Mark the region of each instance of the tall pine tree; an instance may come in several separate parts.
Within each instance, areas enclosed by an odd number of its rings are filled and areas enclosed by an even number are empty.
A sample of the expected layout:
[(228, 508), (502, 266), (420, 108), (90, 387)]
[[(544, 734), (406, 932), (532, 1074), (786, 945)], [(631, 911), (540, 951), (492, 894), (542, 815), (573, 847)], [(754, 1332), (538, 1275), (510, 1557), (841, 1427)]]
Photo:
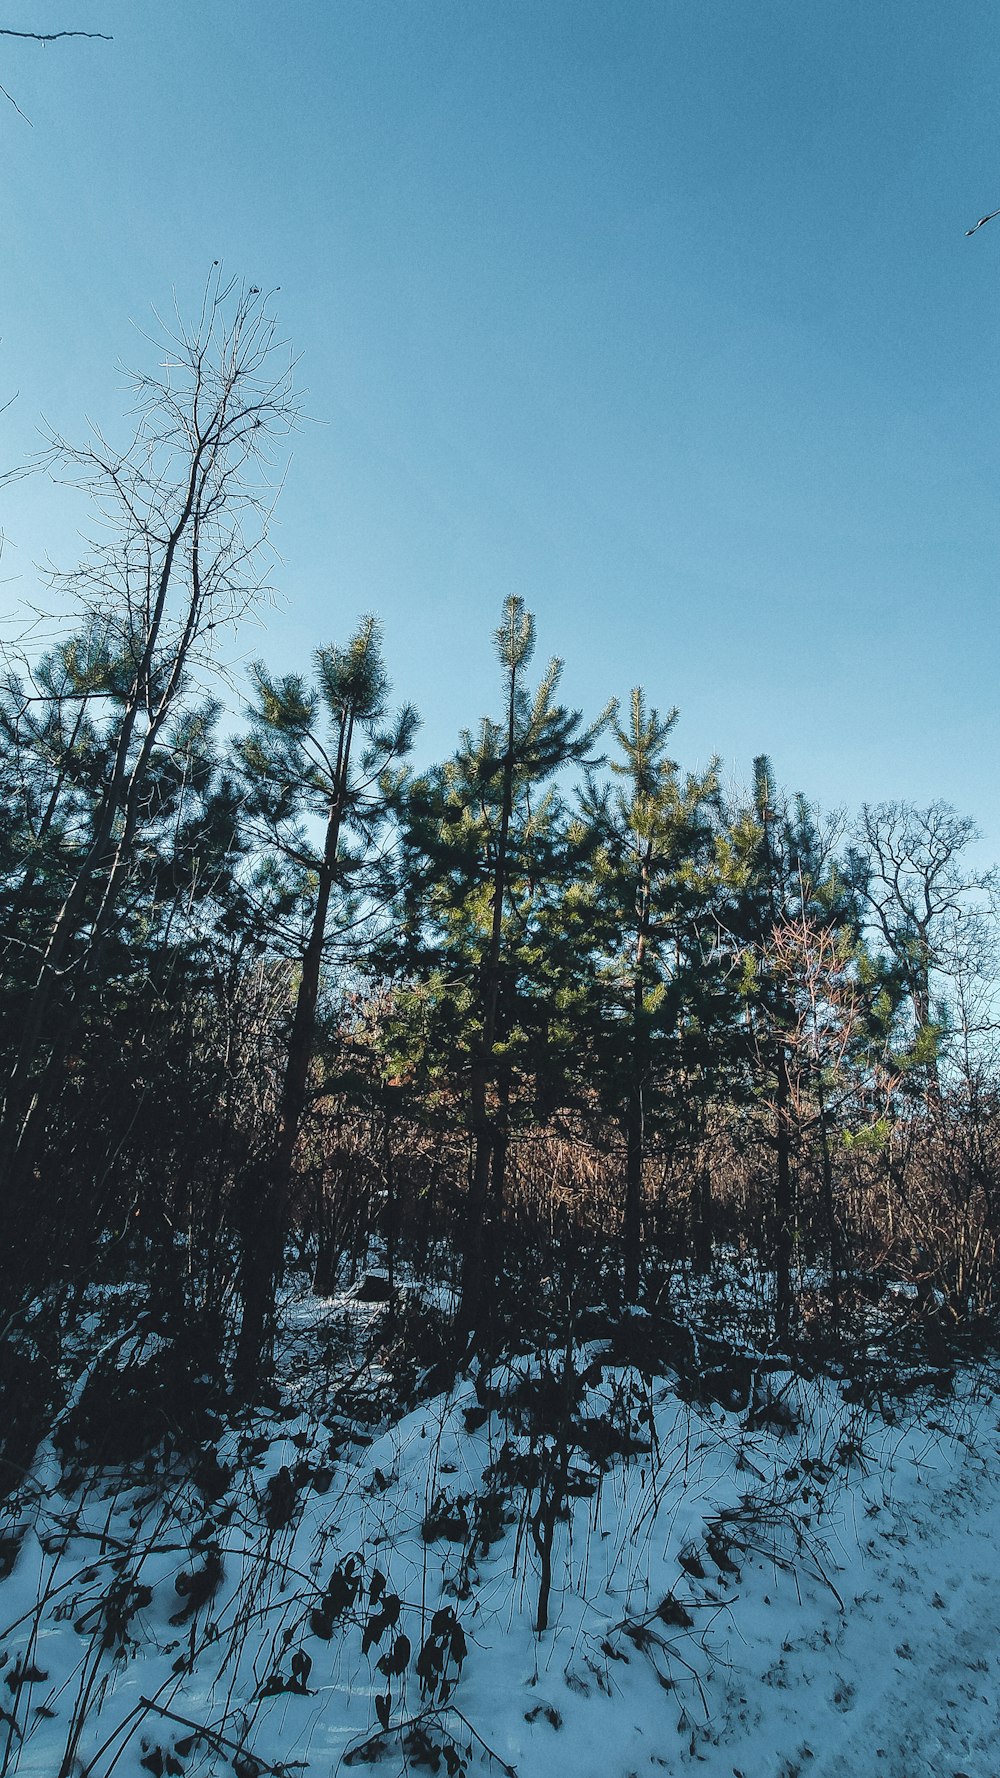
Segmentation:
[(239, 746), (248, 804), (279, 881), (298, 886), (299, 943), (286, 924), (286, 944), (298, 952), (291, 1022), (279, 1095), (273, 1150), (245, 1208), (243, 1236), (243, 1315), (237, 1359), (238, 1380), (250, 1385), (268, 1349), (276, 1283), (280, 1275), (294, 1157), (307, 1100), (309, 1071), (314, 1049), (324, 961), (337, 928), (331, 932), (334, 912), (354, 914), (372, 885), (373, 846), (398, 788), (400, 763), (410, 749), (417, 719), (408, 705), (387, 725), (387, 683), (378, 624), (368, 615), (344, 648), (331, 645), (316, 651), (314, 686), (295, 673), (275, 680), (259, 662), (252, 671), (256, 695), (249, 734)]
[(678, 712), (661, 717), (638, 687), (632, 690), (626, 726), (615, 716), (611, 726), (622, 757), (610, 760), (616, 786), (589, 784), (583, 811), (598, 840), (590, 884), (590, 921), (599, 1008), (597, 1082), (606, 1106), (621, 1128), (624, 1144), (623, 1217), (624, 1286), (626, 1301), (634, 1301), (638, 1290), (643, 1216), (643, 1173), (650, 1129), (671, 1130), (676, 1139), (703, 1093), (705, 1049), (718, 1015), (716, 983), (712, 972), (711, 918), (713, 847), (718, 785), (715, 766), (682, 779), (667, 749)]
[(572, 869), (574, 838), (566, 826), (564, 802), (553, 782), (567, 765), (587, 760), (607, 715), (588, 727), (580, 714), (555, 701), (563, 664), (553, 658), (533, 692), (527, 680), (536, 640), (534, 619), (520, 598), (509, 597), (494, 639), (502, 673), (503, 707), (499, 718), (483, 718), (478, 733), (464, 732), (456, 755), (413, 785), (404, 814), (403, 942), (398, 950), (400, 1043), (421, 1032), (424, 1045), (449, 1039), (462, 1076), (470, 1143), (469, 1180), (464, 1224), (459, 1324), (464, 1333), (483, 1329), (494, 1284), (485, 1258), (490, 1199), (497, 1214), (503, 1199), (512, 1092), (516, 1084), (518, 1045), (527, 1042), (518, 1004), (538, 963), (539, 916), (553, 883)]

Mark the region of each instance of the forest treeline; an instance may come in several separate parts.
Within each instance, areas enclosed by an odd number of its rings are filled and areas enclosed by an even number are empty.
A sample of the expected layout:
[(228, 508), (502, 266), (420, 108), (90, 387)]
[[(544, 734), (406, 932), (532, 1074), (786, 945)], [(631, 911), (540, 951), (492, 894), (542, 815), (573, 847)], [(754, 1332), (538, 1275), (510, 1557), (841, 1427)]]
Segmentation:
[(680, 765), (662, 687), (637, 688), (592, 718), (560, 702), (560, 661), (537, 662), (534, 617), (517, 596), (498, 614), (496, 707), (432, 768), (412, 766), (416, 712), (393, 704), (377, 621), (345, 615), (295, 674), (255, 665), (236, 733), (225, 728), (217, 666), (261, 591), (274, 450), (296, 410), (265, 298), (215, 283), (195, 328), (177, 332), (165, 371), (138, 378), (135, 432), (125, 447), (52, 445), (53, 463), (91, 495), (97, 523), (85, 561), (57, 584), (59, 621), (7, 648), (0, 692), (0, 919), (4, 1269), (0, 1313), (9, 1355), (79, 1311), (93, 1285), (137, 1281), (176, 1344), (250, 1392), (266, 1377), (277, 1293), (288, 1265), (308, 1265), (322, 1293), (367, 1267), (452, 1286), (456, 1339), (487, 1342), (507, 1318), (569, 1288), (620, 1307), (667, 1304), (674, 1276), (736, 1259), (760, 1278), (762, 1315), (778, 1341), (849, 1328), (867, 1294), (896, 1279), (932, 1314), (957, 1325), (989, 1325), (997, 1309), (1000, 1129), (994, 882), (968, 862), (975, 824), (943, 803), (868, 805), (852, 823), (782, 791), (765, 756), (743, 792)]

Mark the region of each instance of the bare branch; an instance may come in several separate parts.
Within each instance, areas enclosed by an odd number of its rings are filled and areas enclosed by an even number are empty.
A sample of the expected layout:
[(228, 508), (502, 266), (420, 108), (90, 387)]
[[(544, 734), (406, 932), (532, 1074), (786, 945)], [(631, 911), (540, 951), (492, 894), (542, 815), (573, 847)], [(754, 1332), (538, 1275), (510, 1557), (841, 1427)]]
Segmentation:
[(18, 114), (30, 127), (34, 127), (32, 121), (17, 103), (10, 92), (0, 84), (0, 92), (10, 103)]
[(973, 235), (986, 224), (993, 220), (1000, 215), (1000, 210), (996, 210), (979, 219), (974, 226), (965, 231), (966, 237)]
[(113, 41), (111, 36), (102, 32), (79, 30), (63, 30), (51, 33), (43, 33), (31, 31), (23, 31), (0, 26), (0, 36), (36, 41), (44, 44), (64, 38), (82, 38)]

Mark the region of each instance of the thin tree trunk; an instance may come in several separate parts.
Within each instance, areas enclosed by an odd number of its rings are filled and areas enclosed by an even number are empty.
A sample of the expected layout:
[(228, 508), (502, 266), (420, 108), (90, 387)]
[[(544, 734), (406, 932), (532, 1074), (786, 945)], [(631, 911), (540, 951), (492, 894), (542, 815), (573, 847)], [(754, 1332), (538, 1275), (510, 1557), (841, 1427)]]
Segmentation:
[(335, 880), (352, 739), (352, 720), (348, 715), (339, 735), (337, 764), (310, 936), (303, 955), (280, 1101), (277, 1139), (271, 1160), (251, 1190), (250, 1217), (246, 1218), (243, 1234), (242, 1286), (243, 1310), (234, 1371), (237, 1387), (244, 1393), (253, 1387), (262, 1369), (270, 1368), (276, 1291), (282, 1269), (294, 1156), (306, 1101), (309, 1069), (314, 1045), (317, 1008), (330, 901)]
[(644, 1145), (644, 1116), (642, 1084), (636, 1069), (630, 1084), (625, 1123), (626, 1139), (626, 1172), (623, 1222), (624, 1296), (626, 1303), (633, 1305), (638, 1297), (641, 1249), (642, 1199), (642, 1180)]
[(775, 1326), (778, 1339), (784, 1341), (788, 1337), (791, 1321), (791, 1278), (793, 1243), (793, 1203), (790, 1156), (790, 1134), (789, 1121), (790, 1093), (786, 1054), (783, 1043), (778, 1042), (776, 1078), (776, 1182), (774, 1259), (776, 1280)]
[[(96, 819), (92, 840), (78, 873), (55, 918), (25, 1014), (17, 1058), (12, 1069), (0, 1119), (0, 1177), (14, 1199), (29, 1175), (51, 1097), (52, 1066), (39, 1072), (50, 1077), (49, 1091), (36, 1081), (38, 1058), (50, 1026), (53, 1001), (70, 948), (85, 925), (94, 890), (108, 872), (91, 939), (106, 929), (114, 908), (114, 898), (134, 836), (135, 818), (157, 736), (182, 681), (186, 658), (199, 627), (200, 605), (193, 597), (164, 688), (131, 768), (128, 761), (141, 712), (147, 708), (176, 554), (193, 514), (203, 472), (201, 461), (204, 447), (200, 444), (193, 459), (182, 508), (168, 539), (138, 665), (117, 736), (110, 778)], [(125, 833), (115, 842), (115, 828), (128, 811), (132, 816)]]
[(830, 1254), (830, 1283), (832, 1314), (834, 1330), (839, 1332), (841, 1313), (842, 1279), (842, 1268), (840, 1234), (837, 1222), (832, 1161), (827, 1124), (826, 1106), (821, 1083), (818, 1088), (818, 1128), (823, 1186), (824, 1205), (827, 1223)]
[(698, 1170), (696, 1193), (696, 1219), (694, 1249), (695, 1269), (702, 1275), (709, 1273), (712, 1258), (714, 1211), (711, 1170), (706, 1159), (702, 1158)]
[(484, 1241), (496, 1127), (490, 1113), (489, 1096), (496, 1041), (502, 943), (502, 926), (506, 888), (509, 837), (513, 800), (515, 725), (515, 683), (512, 671), (508, 700), (507, 746), (503, 764), (501, 817), (494, 871), (490, 940), (482, 971), (483, 1017), (482, 1030), (472, 1061), (470, 1085), (470, 1118), (473, 1141), (473, 1156), (466, 1210), (466, 1232), (461, 1281), (461, 1296), (457, 1322), (459, 1332), (464, 1335), (477, 1331), (483, 1324), (492, 1294), (486, 1283)]
[(649, 1059), (647, 1020), (645, 1008), (645, 971), (651, 903), (650, 849), (647, 844), (641, 863), (635, 967), (632, 989), (632, 1023), (629, 1085), (626, 1112), (626, 1169), (623, 1223), (624, 1299), (630, 1305), (636, 1301), (639, 1289), (642, 1223), (642, 1183), (645, 1141), (645, 1090)]

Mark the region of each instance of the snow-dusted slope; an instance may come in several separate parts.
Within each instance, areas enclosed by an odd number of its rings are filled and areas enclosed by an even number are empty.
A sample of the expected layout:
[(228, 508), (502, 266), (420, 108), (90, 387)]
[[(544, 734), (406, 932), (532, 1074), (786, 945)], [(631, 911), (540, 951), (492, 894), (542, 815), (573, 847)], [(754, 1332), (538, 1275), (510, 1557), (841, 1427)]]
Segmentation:
[[(915, 1394), (889, 1417), (848, 1403), (834, 1378), (805, 1380), (758, 1365), (751, 1410), (685, 1402), (670, 1371), (648, 1377), (599, 1341), (549, 1356), (528, 1355), (459, 1384), (391, 1425), (363, 1427), (313, 1392), (310, 1405), (226, 1426), (197, 1486), (166, 1468), (67, 1479), (51, 1449), (41, 1455), (6, 1551), (13, 1570), (0, 1584), (0, 1739), (9, 1772), (35, 1777), (317, 1772), (374, 1761), (374, 1770), (515, 1771), (522, 1778), (625, 1778), (626, 1774), (699, 1771), (712, 1778), (996, 1778), (1000, 1770), (1000, 1437), (992, 1373), (960, 1374), (953, 1394)], [(552, 1569), (545, 1630), (536, 1629), (546, 1560)]]

